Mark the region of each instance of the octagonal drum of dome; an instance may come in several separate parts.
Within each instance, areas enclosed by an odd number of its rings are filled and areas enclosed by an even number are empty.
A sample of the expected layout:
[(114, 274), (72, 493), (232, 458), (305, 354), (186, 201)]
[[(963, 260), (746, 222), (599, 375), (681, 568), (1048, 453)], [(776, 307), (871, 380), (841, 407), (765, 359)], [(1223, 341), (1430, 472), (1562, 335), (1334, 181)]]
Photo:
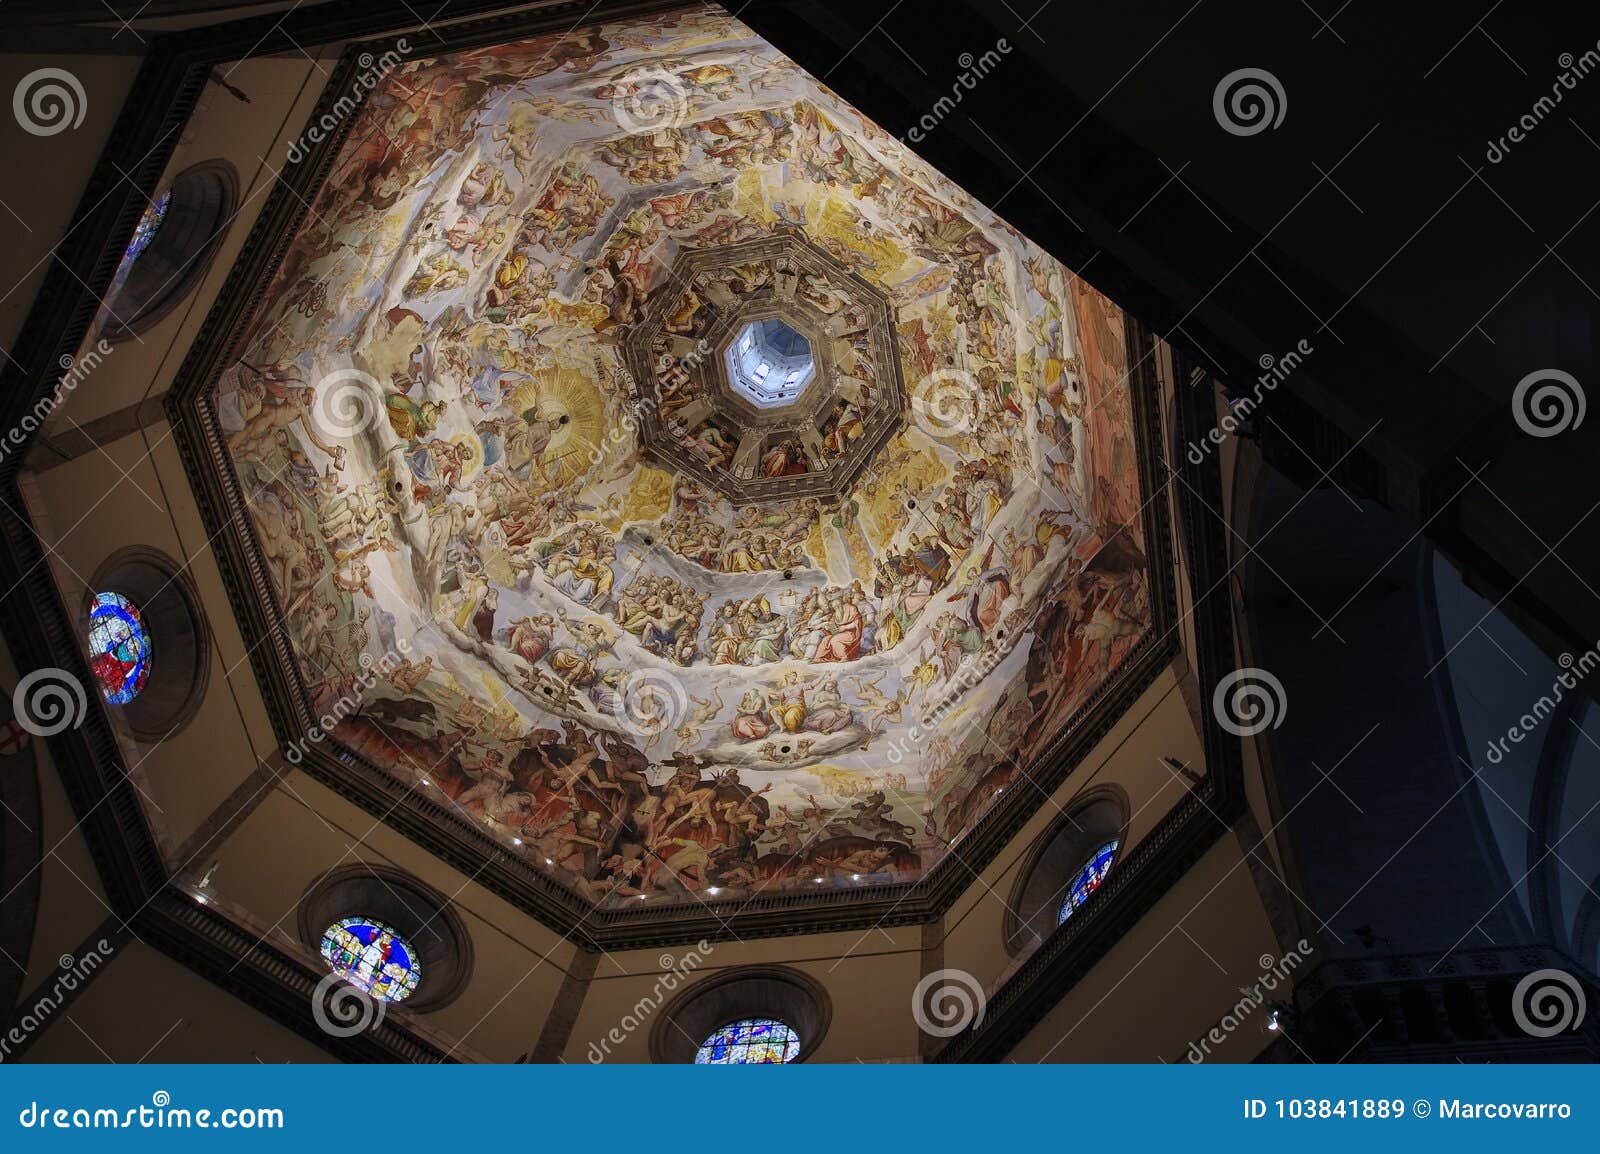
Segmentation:
[[(1067, 771), (1062, 749), (1102, 731), (1111, 687), (1153, 649), (1147, 481), (1121, 310), (719, 7), (698, 5), (495, 44), (481, 29), (388, 71), (259, 229), (260, 303), (218, 322), (218, 369), (191, 387), (198, 463), (226, 521), (234, 586), (260, 603), (240, 621), (273, 676), (265, 680), (280, 735), (320, 722), (327, 740), (295, 747), (307, 765), (452, 857), (477, 852), (503, 891), (620, 921), (759, 896), (767, 908), (866, 899), (920, 881), (1012, 821), (985, 822), (993, 808), (1035, 805)], [(752, 384), (739, 345), (748, 333), (773, 367)]]
[(672, 275), (649, 300), (624, 344), (638, 390), (640, 441), (646, 453), (676, 470), (694, 475), (736, 503), (816, 496), (831, 503), (841, 500), (873, 456), (901, 424), (906, 405), (891, 312), (881, 293), (796, 231), (779, 229), (773, 236), (750, 242), (682, 252)]

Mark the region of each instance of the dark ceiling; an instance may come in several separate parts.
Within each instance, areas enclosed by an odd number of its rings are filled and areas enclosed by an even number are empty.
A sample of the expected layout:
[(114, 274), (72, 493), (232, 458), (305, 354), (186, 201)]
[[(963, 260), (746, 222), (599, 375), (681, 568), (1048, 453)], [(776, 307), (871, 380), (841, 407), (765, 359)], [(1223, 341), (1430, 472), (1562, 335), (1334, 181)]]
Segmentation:
[[(1287, 458), (1306, 457), (1305, 481), (1316, 485), (1352, 445), (1389, 477), (1377, 495), (1435, 536), (1446, 551), (1483, 572), (1487, 588), (1553, 649), (1600, 636), (1600, 517), (1590, 517), (1600, 493), (1585, 465), (1600, 447), (1600, 419), (1548, 440), (1521, 436), (1507, 407), (1516, 384), (1533, 371), (1559, 368), (1595, 389), (1600, 288), (1600, 65), (1592, 7), (1563, 4), (1408, 5), (1336, 0), (1139, 0), (1115, 5), (932, 2), (836, 5), (787, 0), (742, 7), (742, 17), (892, 131), (904, 134), (1002, 37), (1010, 48), (914, 146), (998, 212), (1174, 340), (1196, 348), (1234, 388), (1254, 384), (1259, 357), (1279, 357), (1305, 339), (1313, 350), (1259, 422)], [(1222, 130), (1212, 105), (1220, 79), (1242, 67), (1270, 71), (1284, 89), (1284, 115), (1276, 127), (1245, 137)], [(1306, 404), (1328, 427), (1297, 426), (1288, 396)], [(1538, 117), (1522, 141), (1489, 149), (1526, 115)], [(1337, 612), (1337, 602), (1309, 609), (1312, 629)]]

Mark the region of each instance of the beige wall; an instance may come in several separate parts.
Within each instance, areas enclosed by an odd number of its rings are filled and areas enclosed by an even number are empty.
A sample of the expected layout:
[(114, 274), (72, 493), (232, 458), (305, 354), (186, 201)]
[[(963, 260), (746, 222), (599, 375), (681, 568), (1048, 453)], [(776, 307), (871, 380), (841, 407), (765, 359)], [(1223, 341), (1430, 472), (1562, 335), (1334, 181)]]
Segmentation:
[[(1183, 1060), (1191, 1045), (1222, 1019), (1241, 998), (1240, 986), (1254, 987), (1267, 964), (1276, 964), (1280, 953), (1236, 838), (1227, 833), (1061, 1001), (1008, 1056), (1017, 1062), (1174, 1062)], [(1250, 1061), (1268, 1042), (1264, 1007), (1250, 1015), (1212, 1051), (1211, 1061)]]
[[(26, 173), (26, 179), (8, 179), (0, 214), (0, 346), (9, 352), (42, 284), (53, 263), (50, 253), (67, 232), (91, 173), (129, 91), (140, 62), (137, 58), (78, 56), (71, 58), (71, 70), (82, 84), (86, 98), (82, 125), (50, 136), (35, 136), (23, 130), (7, 103), (0, 119), (0, 153), (10, 174)], [(60, 56), (7, 55), (0, 58), (0, 91), (10, 95), (24, 77), (38, 68), (62, 67)]]
[[(562, 1059), (568, 1062), (648, 1062), (648, 1036), (674, 997), (697, 982), (746, 965), (784, 965), (802, 972), (823, 987), (832, 1006), (832, 1021), (812, 1060), (826, 1062), (909, 1060), (917, 1053), (917, 1033), (910, 1011), (910, 992), (920, 977), (921, 929), (913, 925), (836, 933), (714, 943), (702, 954), (696, 946), (608, 954), (600, 959)], [(675, 985), (667, 976), (676, 967), (688, 973), (688, 981)], [(626, 1035), (620, 1044), (609, 1037), (614, 1027)]]
[(184, 130), (161, 181), (162, 188), (181, 171), (204, 161), (225, 160), (237, 170), (239, 204), (197, 288), (148, 330), (112, 343), (111, 350), (52, 417), (50, 431), (57, 433), (162, 394), (170, 388), (197, 333), (276, 183), (276, 173), (285, 166), (285, 150), (311, 112), (337, 50), (319, 50), (315, 62), (299, 54), (248, 61), (222, 69), (229, 83), (251, 96), (246, 105), (212, 83), (203, 90), (198, 108)]
[(324, 1063), (333, 1061), (326, 1052), (147, 946), (134, 942), (120, 949), (75, 1001), (51, 1016), (25, 1057), (31, 1062), (202, 1063)]

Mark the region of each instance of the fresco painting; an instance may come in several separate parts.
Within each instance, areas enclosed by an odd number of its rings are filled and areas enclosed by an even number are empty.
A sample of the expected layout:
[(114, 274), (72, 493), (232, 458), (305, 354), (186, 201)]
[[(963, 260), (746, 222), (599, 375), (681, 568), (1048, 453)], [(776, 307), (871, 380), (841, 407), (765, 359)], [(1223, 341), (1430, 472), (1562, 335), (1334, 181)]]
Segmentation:
[[(730, 16), (699, 8), (403, 63), (367, 98), (212, 401), (314, 713), (341, 716), (333, 736), (368, 762), (435, 796), (584, 897), (604, 905), (914, 882), (935, 866), (1033, 760), (1044, 755), (1150, 630), (1151, 608), (1123, 315), (1107, 300)], [(653, 300), (678, 299), (664, 330), (691, 343), (729, 302), (784, 281), (784, 270), (759, 263), (687, 287), (669, 282), (679, 254), (766, 238), (789, 230), (885, 297), (909, 404), (901, 422), (843, 494), (740, 503), (696, 475), (649, 459), (637, 434), (641, 395), (671, 416), (675, 376), (664, 360), (651, 383), (632, 379), (622, 346)], [(849, 443), (866, 381), (842, 347), (830, 402), (819, 447), (774, 432), (760, 440), (753, 471), (768, 480), (801, 479)], [(742, 432), (714, 412), (683, 431), (714, 468), (728, 469)], [(850, 310), (825, 284), (789, 276), (816, 312)], [(674, 102), (638, 100), (645, 77), (664, 77)]]

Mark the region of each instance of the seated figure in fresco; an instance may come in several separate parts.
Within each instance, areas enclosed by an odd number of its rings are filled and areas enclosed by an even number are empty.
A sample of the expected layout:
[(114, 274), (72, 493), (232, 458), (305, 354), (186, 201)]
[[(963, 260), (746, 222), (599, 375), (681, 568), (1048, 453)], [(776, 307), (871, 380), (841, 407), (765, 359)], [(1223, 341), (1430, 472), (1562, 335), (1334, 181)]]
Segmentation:
[(670, 576), (646, 574), (634, 581), (619, 595), (615, 616), (624, 631), (636, 635), (647, 650), (686, 665), (692, 663), (697, 653), (697, 639), (707, 595), (698, 594), (693, 588)]
[(603, 606), (610, 594), (614, 578), (614, 572), (609, 562), (614, 554), (609, 546), (602, 546), (592, 535), (584, 534), (580, 538), (575, 552), (561, 552), (552, 560), (548, 572), (553, 584), (575, 601), (597, 607)]
[(843, 701), (836, 681), (830, 674), (821, 678), (807, 694), (808, 702), (804, 726), (806, 730), (827, 734), (835, 733), (849, 726), (854, 718), (853, 712)]
[(749, 741), (766, 737), (774, 727), (767, 717), (769, 705), (767, 697), (759, 688), (751, 687), (745, 691), (738, 705), (738, 712), (731, 725), (732, 734), (740, 740)]
[(512, 620), (508, 646), (532, 666), (551, 649), (556, 621), (549, 613)]
[(739, 604), (730, 600), (719, 607), (711, 628), (711, 645), (712, 663), (716, 665), (738, 664), (740, 644), (745, 638), (740, 621)]
[(567, 623), (572, 639), (570, 643), (556, 648), (550, 654), (550, 666), (568, 685), (591, 685), (598, 675), (596, 663), (601, 654), (611, 651), (612, 645), (602, 626), (593, 622), (578, 621)]
[(853, 661), (860, 656), (864, 621), (863, 615), (852, 590), (838, 589), (828, 594), (827, 602), (829, 614), (825, 632), (812, 659), (814, 663)]
[(964, 663), (974, 659), (983, 648), (983, 637), (981, 629), (976, 625), (959, 619), (952, 613), (947, 612), (941, 615), (935, 626), (935, 637), (944, 680), (949, 680)]
[(820, 589), (812, 589), (802, 597), (793, 615), (790, 650), (795, 658), (811, 661), (828, 632), (828, 612)]
[(764, 594), (747, 602), (740, 622), (745, 634), (739, 650), (740, 661), (744, 664), (762, 664), (780, 661), (787, 623), (772, 610)]
[(786, 438), (770, 445), (762, 456), (760, 469), (763, 476), (773, 478), (803, 474), (810, 470), (801, 443), (795, 438)]
[(776, 699), (770, 710), (773, 720), (786, 732), (792, 734), (800, 732), (806, 720), (808, 707), (804, 688), (800, 683), (799, 672), (791, 670), (784, 677), (776, 693)]

